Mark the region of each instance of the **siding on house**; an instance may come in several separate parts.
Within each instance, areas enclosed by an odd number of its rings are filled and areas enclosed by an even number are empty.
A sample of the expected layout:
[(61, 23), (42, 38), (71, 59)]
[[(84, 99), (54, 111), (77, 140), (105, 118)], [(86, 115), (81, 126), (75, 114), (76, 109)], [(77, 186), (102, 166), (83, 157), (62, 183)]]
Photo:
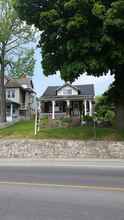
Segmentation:
[[(13, 101), (13, 102), (20, 103), (20, 88), (6, 88), (6, 99)], [(14, 91), (15, 97), (12, 96), (12, 94)], [(10, 93), (10, 97), (8, 96)]]
[[(9, 120), (13, 120), (13, 117), (17, 118), (18, 117), (23, 117), (29, 119), (34, 113), (36, 107), (36, 103), (35, 98), (36, 100), (36, 94), (34, 91), (33, 83), (31, 79), (25, 76), (20, 79), (9, 79), (6, 83), (6, 91), (7, 107), (7, 111), (11, 111), (8, 113)], [(14, 111), (13, 115), (12, 117), (12, 113)], [(14, 109), (13, 111), (12, 108)], [(13, 105), (13, 107), (11, 106)], [(16, 115), (15, 113), (16, 111)]]

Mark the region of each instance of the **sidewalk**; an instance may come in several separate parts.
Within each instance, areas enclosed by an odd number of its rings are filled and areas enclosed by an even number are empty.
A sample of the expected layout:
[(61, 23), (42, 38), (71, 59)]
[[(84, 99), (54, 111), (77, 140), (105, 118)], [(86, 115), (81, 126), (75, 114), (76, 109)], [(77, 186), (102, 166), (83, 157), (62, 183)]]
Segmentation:
[(90, 159), (74, 160), (70, 160), (62, 159), (64, 160), (59, 159), (53, 160), (44, 159), (40, 160), (22, 159), (0, 159), (0, 167), (2, 166), (11, 167), (15, 166), (26, 167), (76, 167), (74, 168), (78, 167), (101, 168), (123, 168), (124, 170), (124, 160), (113, 160), (102, 159), (104, 160), (98, 159)]

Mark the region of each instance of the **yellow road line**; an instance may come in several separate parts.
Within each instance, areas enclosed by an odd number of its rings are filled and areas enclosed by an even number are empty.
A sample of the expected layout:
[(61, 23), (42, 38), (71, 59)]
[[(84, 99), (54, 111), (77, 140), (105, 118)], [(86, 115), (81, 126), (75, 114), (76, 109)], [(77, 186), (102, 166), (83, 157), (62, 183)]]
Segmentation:
[(120, 192), (124, 192), (124, 188), (116, 187), (112, 187), (96, 186), (80, 185), (72, 185), (56, 184), (40, 183), (36, 183), (20, 182), (0, 182), (0, 185), (5, 185), (12, 186), (16, 185), (17, 186), (24, 186), (39, 187), (46, 187), (67, 188), (76, 189), (89, 190), (104, 191), (109, 191)]

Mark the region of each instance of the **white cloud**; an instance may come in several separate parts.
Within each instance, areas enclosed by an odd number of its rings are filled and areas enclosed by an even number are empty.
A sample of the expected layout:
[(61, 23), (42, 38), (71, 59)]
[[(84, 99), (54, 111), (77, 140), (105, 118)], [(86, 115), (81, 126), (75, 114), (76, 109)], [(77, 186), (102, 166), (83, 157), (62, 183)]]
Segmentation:
[(98, 77), (88, 76), (85, 74), (81, 76), (74, 82), (75, 86), (77, 84), (94, 84), (95, 86), (95, 91), (96, 95), (100, 95), (101, 94), (105, 92), (103, 91), (106, 91), (110, 85), (114, 80), (114, 76), (112, 76), (109, 74), (105, 75), (107, 76)]

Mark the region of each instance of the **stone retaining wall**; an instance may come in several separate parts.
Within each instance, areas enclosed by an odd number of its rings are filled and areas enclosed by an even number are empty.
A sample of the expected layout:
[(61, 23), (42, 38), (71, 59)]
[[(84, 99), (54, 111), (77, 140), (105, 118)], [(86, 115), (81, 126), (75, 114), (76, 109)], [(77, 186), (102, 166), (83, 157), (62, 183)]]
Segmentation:
[(81, 141), (53, 140), (2, 140), (4, 139), (0, 140), (0, 158), (19, 158), (24, 159), (22, 158), (43, 159), (48, 159), (46, 158), (53, 159), (76, 159), (91, 158), (104, 159), (102, 158), (109, 159), (124, 159), (124, 142), (119, 142), (97, 141)]

